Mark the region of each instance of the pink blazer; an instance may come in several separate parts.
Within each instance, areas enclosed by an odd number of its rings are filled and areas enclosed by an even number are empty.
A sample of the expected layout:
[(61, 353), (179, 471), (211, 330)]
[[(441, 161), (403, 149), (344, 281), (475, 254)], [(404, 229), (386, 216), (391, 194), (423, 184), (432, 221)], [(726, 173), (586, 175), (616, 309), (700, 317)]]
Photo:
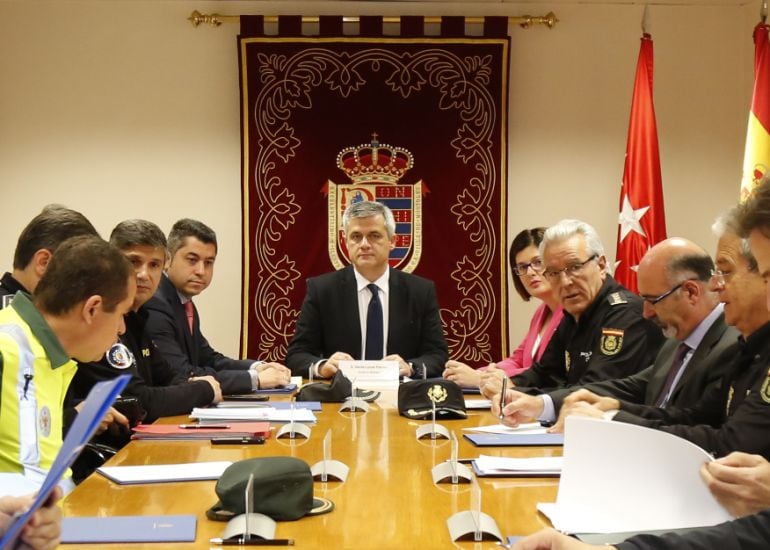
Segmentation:
[(545, 329), (542, 334), (540, 344), (533, 358), (532, 351), (541, 329), (544, 325), (546, 314), (548, 310), (546, 304), (542, 303), (536, 310), (532, 318), (529, 329), (522, 341), (511, 356), (497, 363), (497, 367), (503, 369), (509, 377), (517, 375), (531, 367), (532, 363), (540, 359), (552, 336), (562, 319), (564, 314), (561, 307), (554, 311)]

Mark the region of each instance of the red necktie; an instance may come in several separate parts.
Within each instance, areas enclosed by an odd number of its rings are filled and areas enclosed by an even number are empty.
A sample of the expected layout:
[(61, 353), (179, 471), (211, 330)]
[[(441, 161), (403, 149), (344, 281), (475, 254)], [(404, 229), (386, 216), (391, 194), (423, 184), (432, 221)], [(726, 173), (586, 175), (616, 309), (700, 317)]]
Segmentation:
[(185, 310), (188, 323), (188, 327), (191, 334), (192, 334), (193, 330), (194, 313), (194, 309), (192, 301), (187, 301), (184, 305)]

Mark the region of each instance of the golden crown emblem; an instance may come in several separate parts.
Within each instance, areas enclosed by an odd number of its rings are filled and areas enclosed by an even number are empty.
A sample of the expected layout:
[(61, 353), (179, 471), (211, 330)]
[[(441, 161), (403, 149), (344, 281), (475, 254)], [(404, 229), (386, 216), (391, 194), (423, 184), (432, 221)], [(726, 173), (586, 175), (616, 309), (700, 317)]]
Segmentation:
[(354, 184), (373, 183), (388, 183), (395, 184), (413, 165), (413, 155), (407, 150), (403, 148), (380, 143), (377, 139), (378, 135), (373, 132), (371, 143), (349, 147), (342, 150), (337, 157), (337, 166), (347, 174)]

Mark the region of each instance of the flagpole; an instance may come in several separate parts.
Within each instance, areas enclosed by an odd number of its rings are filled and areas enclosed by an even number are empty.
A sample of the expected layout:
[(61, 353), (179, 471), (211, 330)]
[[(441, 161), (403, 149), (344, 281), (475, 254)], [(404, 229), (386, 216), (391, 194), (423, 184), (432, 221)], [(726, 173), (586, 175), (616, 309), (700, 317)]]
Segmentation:
[[(239, 23), (241, 15), (203, 14), (195, 9), (187, 18), (195, 28), (202, 24), (218, 27), (225, 23)], [(545, 15), (539, 16), (508, 16), (508, 25), (517, 25), (525, 29), (535, 25), (544, 25), (551, 29), (560, 21), (552, 11)], [(465, 18), (465, 24), (483, 24), (485, 19), (483, 16), (469, 16)], [(441, 17), (435, 16), (427, 16), (423, 19), (426, 24), (441, 24)], [(401, 16), (383, 16), (383, 23), (401, 23)], [(319, 23), (320, 16), (302, 16), (302, 23)], [(343, 23), (360, 23), (360, 16), (342, 16)], [(272, 15), (265, 15), (263, 20), (267, 23), (278, 23), (279, 16)]]

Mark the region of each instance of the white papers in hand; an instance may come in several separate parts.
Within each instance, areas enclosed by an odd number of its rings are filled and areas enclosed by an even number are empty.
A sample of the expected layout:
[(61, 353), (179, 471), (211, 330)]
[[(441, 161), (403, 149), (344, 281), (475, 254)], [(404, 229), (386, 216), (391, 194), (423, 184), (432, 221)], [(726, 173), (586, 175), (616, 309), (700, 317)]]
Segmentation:
[(511, 427), (501, 424), (478, 427), (469, 427), (463, 428), (463, 430), (481, 433), (508, 434), (545, 434), (547, 429), (538, 422), (534, 422), (530, 423), (523, 423), (516, 427)]
[(101, 467), (97, 468), (98, 472), (119, 484), (136, 484), (181, 481), (208, 480), (219, 479), (223, 472), (233, 462), (225, 461), (182, 464)]
[(733, 518), (717, 503), (700, 478), (699, 471), (702, 464), (713, 459), (709, 454), (689, 441), (665, 432), (631, 424), (578, 417), (567, 417), (566, 424), (562, 472), (556, 504), (539, 504), (538, 509), (548, 516), (556, 529), (570, 533), (604, 533), (686, 528), (713, 525)]

